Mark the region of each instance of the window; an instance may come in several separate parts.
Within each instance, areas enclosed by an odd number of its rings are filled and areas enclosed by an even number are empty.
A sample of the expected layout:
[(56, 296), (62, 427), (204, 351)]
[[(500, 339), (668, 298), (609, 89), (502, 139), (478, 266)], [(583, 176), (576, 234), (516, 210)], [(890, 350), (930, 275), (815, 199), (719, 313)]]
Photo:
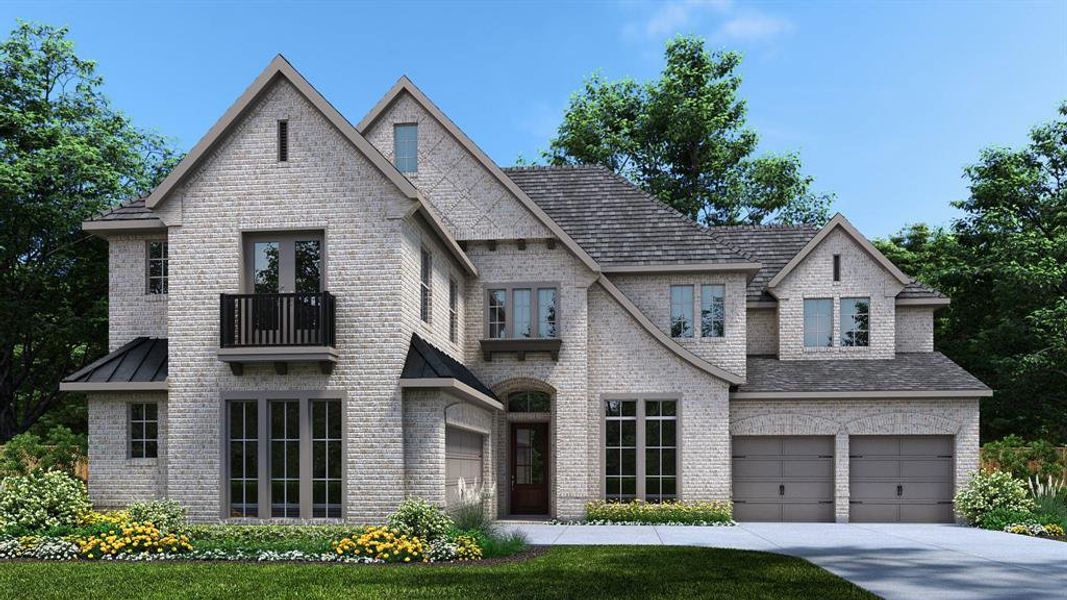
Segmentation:
[(513, 338), (558, 338), (558, 289), (554, 287), (545, 287), (534, 284), (527, 284), (513, 287), (491, 289), (487, 290), (487, 334), (490, 339)]
[(509, 394), (507, 398), (507, 406), (509, 412), (520, 413), (545, 413), (550, 412), (550, 397), (548, 393), (537, 391), (523, 391)]
[(254, 401), (235, 401), (229, 403), (228, 432), (230, 507), (228, 513), (230, 517), (255, 517), (259, 515), (258, 460), (259, 455), (258, 432), (258, 403)]
[(833, 322), (832, 318), (833, 308), (833, 299), (804, 299), (804, 346), (809, 347), (828, 347), (833, 345)]
[(394, 126), (394, 146), (395, 166), (403, 173), (416, 173), (417, 169), (417, 124), (398, 124)]
[(841, 298), (840, 303), (841, 346), (869, 346), (870, 299), (866, 297), (862, 298)]
[(458, 285), (454, 279), (449, 279), (449, 338), (451, 342), (456, 343), (458, 336), (458, 317), (457, 313), (458, 307)]
[(725, 290), (725, 285), (702, 285), (701, 290), (701, 337), (723, 337), (725, 326), (725, 306), (724, 302)]
[(312, 451), (312, 517), (341, 518), (342, 441), (341, 420), (341, 404), (339, 400), (311, 400)]
[(280, 120), (277, 124), (277, 139), (278, 161), (281, 162), (287, 162), (289, 154), (289, 141), (288, 122), (285, 120)]
[(147, 242), (147, 293), (152, 294), (168, 294), (168, 241), (154, 241)]
[(841, 257), (839, 254), (833, 254), (833, 282), (840, 282), (840, 277)]
[(130, 458), (158, 458), (158, 405), (154, 403), (135, 403), (130, 405), (129, 419), (130, 453)]
[(291, 400), (270, 401), (270, 453), (269, 457), (271, 508), (271, 517), (300, 518), (300, 446), (299, 401)]
[(605, 499), (620, 501), (640, 499), (650, 502), (658, 502), (677, 498), (678, 492), (677, 414), (678, 402), (673, 399), (625, 399), (605, 401)]
[(343, 429), (342, 400), (335, 398), (303, 397), (272, 398), (265, 395), (258, 398), (229, 399), (226, 404), (226, 456), (224, 476), (227, 494), (225, 514), (231, 517), (276, 518), (341, 518), (343, 490)]
[(670, 286), (670, 293), (671, 337), (693, 337), (693, 313), (694, 307), (693, 286), (689, 285)]
[(420, 304), (420, 317), (423, 322), (430, 323), (431, 318), (432, 298), (432, 257), (430, 253), (426, 248), (421, 249), (421, 256), (420, 277), (421, 281)]

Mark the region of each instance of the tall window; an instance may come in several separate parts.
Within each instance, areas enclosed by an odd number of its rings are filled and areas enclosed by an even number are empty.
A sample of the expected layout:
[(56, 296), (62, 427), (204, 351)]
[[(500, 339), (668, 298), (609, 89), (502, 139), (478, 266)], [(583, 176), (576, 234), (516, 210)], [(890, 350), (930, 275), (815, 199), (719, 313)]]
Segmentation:
[(158, 458), (158, 405), (154, 403), (135, 403), (130, 405), (129, 414), (129, 452), (131, 458)]
[(558, 290), (554, 287), (533, 286), (507, 287), (487, 290), (487, 300), (486, 304), (488, 332), (488, 338), (549, 338), (558, 337)]
[(804, 299), (804, 346), (809, 347), (828, 347), (833, 345), (833, 299), (812, 299)]
[(431, 319), (432, 297), (432, 256), (428, 250), (424, 248), (421, 250), (420, 271), (420, 317), (422, 321), (429, 323)]
[(277, 124), (277, 139), (278, 161), (281, 162), (287, 162), (289, 154), (289, 137), (288, 122), (285, 120), (280, 120)]
[(869, 346), (869, 340), (870, 298), (865, 297), (861, 298), (841, 298), (840, 305), (841, 346)]
[(417, 124), (398, 124), (394, 126), (394, 146), (395, 166), (403, 173), (416, 173), (417, 169), (417, 154), (418, 150), (417, 143)]
[(671, 319), (670, 324), (672, 337), (693, 337), (693, 318), (694, 302), (692, 285), (676, 285), (670, 287), (670, 313)]
[(701, 337), (723, 337), (725, 325), (725, 285), (702, 285), (701, 290)]
[(837, 254), (833, 254), (833, 282), (840, 282), (841, 270), (840, 272), (841, 262), (841, 255)]
[(663, 500), (676, 498), (677, 494), (677, 447), (676, 414), (677, 406), (675, 400), (646, 400), (644, 404), (645, 434), (644, 442), (645, 450), (645, 479), (644, 486), (645, 500), (651, 502), (659, 502)]
[(452, 343), (456, 342), (458, 337), (458, 285), (454, 279), (449, 279), (449, 338)]
[(312, 517), (341, 518), (342, 459), (341, 401), (337, 400), (311, 400), (312, 457)]
[(608, 500), (628, 500), (636, 498), (638, 493), (637, 486), (637, 400), (608, 400), (605, 405), (605, 495)]
[(269, 458), (271, 509), (271, 517), (300, 518), (300, 434), (299, 401), (293, 400), (270, 401), (270, 454)]
[(257, 517), (259, 513), (259, 486), (258, 401), (232, 401), (228, 405), (229, 495), (230, 505), (228, 513), (230, 517)]
[(168, 294), (168, 241), (163, 241), (154, 240), (147, 243), (147, 294)]

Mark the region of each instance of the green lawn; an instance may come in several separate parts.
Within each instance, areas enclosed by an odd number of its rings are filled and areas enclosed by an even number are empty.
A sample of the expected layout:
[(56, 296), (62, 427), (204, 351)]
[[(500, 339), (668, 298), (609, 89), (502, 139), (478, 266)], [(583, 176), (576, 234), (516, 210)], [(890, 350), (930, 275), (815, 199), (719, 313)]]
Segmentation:
[(859, 588), (803, 560), (776, 554), (703, 548), (650, 546), (604, 546), (596, 547), (555, 547), (533, 560), (493, 565), (433, 566), (401, 566), (306, 564), (147, 563), (64, 563), (22, 562), (0, 563), (0, 588), (6, 596), (26, 599), (119, 598), (142, 599), (212, 598), (265, 600), (271, 598), (451, 598), (466, 600), (485, 598), (726, 598), (737, 600), (752, 598), (801, 599), (876, 598)]

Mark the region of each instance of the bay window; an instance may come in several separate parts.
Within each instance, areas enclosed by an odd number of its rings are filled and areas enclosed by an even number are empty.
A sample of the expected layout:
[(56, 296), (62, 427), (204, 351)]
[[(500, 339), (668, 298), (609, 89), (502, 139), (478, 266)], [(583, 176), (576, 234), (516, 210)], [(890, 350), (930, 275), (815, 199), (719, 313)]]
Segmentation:
[(558, 288), (553, 284), (523, 284), (508, 286), (494, 287), (487, 290), (486, 313), (487, 337), (492, 339), (555, 338), (559, 336), (558, 325)]

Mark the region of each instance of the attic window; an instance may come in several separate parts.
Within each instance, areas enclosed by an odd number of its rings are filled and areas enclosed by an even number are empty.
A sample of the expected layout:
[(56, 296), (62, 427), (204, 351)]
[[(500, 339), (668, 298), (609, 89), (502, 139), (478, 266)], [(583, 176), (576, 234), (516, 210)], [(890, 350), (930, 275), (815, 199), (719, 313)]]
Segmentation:
[(416, 173), (417, 169), (417, 143), (418, 139), (417, 130), (417, 124), (412, 123), (408, 124), (398, 124), (394, 126), (394, 158), (397, 169), (403, 173)]
[(840, 276), (841, 256), (838, 254), (833, 254), (833, 282), (840, 282)]
[(287, 162), (289, 153), (288, 124), (287, 120), (281, 120), (277, 122), (278, 162)]

